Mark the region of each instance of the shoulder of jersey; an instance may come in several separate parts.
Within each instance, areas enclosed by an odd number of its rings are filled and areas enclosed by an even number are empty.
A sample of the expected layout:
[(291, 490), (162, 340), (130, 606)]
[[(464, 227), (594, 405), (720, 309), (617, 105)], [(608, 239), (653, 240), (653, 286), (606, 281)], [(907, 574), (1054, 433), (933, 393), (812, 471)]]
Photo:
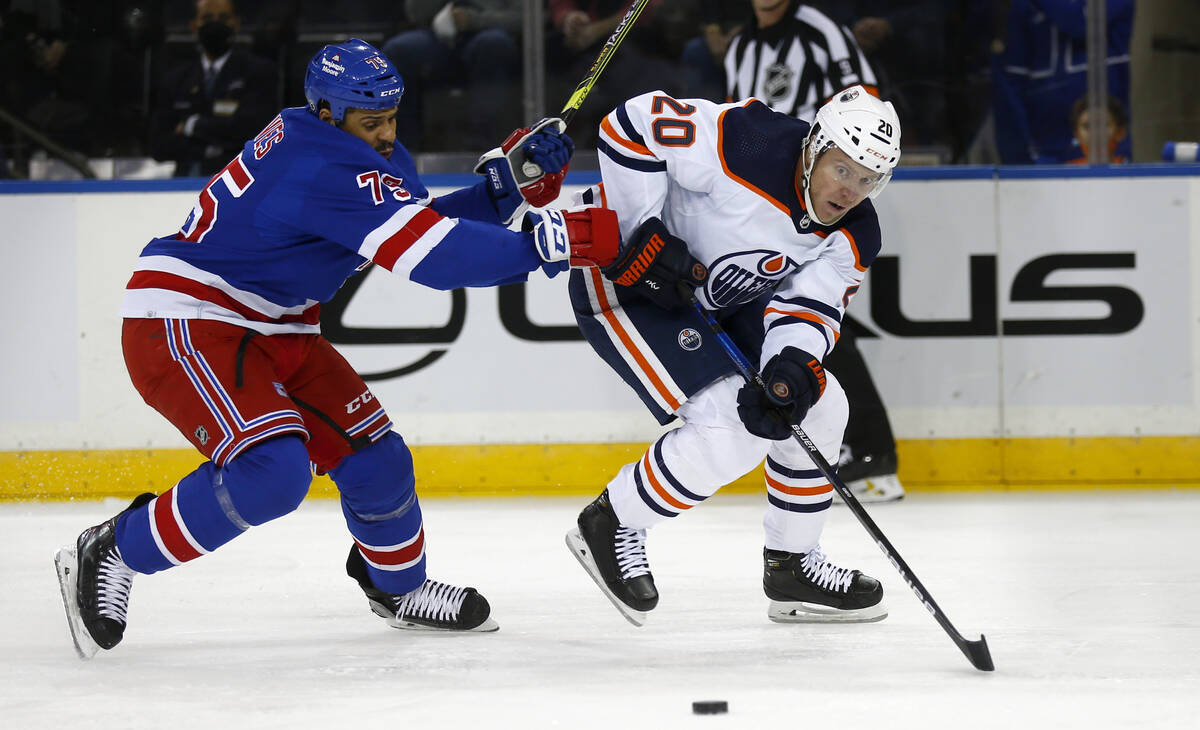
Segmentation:
[[(415, 171), (411, 158), (398, 142), (391, 159), (384, 158), (368, 145), (354, 136), (317, 119), (303, 106), (283, 110), (281, 114), (284, 124), (280, 150), (286, 151), (282, 157), (291, 158), (292, 170), (305, 169), (326, 174), (342, 169), (353, 175), (374, 170), (406, 178), (416, 178)], [(308, 165), (294, 165), (300, 158), (308, 158)], [(422, 196), (425, 190), (421, 187), (419, 192)], [(419, 191), (410, 189), (415, 195)]]
[(720, 113), (718, 147), (725, 173), (731, 178), (770, 200), (778, 207), (787, 211), (796, 220), (800, 220), (803, 213), (795, 178), (796, 166), (810, 125), (802, 120), (774, 111), (756, 99), (743, 105), (729, 107)]
[(882, 241), (878, 217), (871, 200), (866, 199), (849, 212), (836, 225), (822, 229), (831, 232), (840, 230), (851, 240), (854, 248), (857, 265), (863, 269), (869, 267), (880, 253)]

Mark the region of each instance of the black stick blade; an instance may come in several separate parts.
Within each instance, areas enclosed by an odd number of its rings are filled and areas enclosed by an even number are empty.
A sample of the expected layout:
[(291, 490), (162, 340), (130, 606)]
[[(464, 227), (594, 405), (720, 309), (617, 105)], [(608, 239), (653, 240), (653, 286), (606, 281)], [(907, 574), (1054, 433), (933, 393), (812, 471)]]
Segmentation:
[(964, 640), (960, 647), (971, 663), (977, 669), (983, 671), (994, 671), (994, 666), (985, 637), (981, 635), (979, 641), (972, 641)]

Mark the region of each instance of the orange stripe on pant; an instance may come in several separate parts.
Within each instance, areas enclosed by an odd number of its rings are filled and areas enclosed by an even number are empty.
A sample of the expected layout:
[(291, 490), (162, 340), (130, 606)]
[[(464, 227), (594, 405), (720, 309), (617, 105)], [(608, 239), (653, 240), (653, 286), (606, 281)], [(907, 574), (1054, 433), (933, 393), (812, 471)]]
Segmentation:
[(666, 502), (671, 506), (681, 510), (686, 510), (691, 508), (692, 506), (679, 501), (669, 494), (654, 475), (650, 467), (649, 451), (643, 457), (642, 467), (647, 479), (656, 493)]
[(588, 274), (592, 277), (593, 288), (601, 306), (601, 313), (626, 349), (633, 357), (642, 371), (654, 386), (659, 395), (669, 406), (673, 410), (677, 409), (681, 404), (672, 394), (641, 352), (637, 348), (628, 333), (615, 315), (611, 312), (612, 306), (604, 289), (604, 280), (598, 269), (593, 267), (588, 270)]

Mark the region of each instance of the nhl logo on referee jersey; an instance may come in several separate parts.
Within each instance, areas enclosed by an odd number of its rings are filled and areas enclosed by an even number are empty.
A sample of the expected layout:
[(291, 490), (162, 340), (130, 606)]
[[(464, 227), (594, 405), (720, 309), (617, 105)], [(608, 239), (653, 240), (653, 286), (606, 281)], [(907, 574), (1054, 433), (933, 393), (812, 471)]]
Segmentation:
[(786, 100), (792, 93), (795, 74), (794, 70), (784, 63), (777, 62), (769, 67), (766, 71), (763, 87), (769, 102), (775, 104)]
[(207, 444), (209, 437), (209, 433), (202, 424), (195, 429), (194, 434), (196, 439), (202, 446)]
[(690, 351), (696, 351), (702, 344), (702, 338), (700, 334), (697, 330), (690, 328), (685, 328), (678, 333), (678, 344), (683, 350)]

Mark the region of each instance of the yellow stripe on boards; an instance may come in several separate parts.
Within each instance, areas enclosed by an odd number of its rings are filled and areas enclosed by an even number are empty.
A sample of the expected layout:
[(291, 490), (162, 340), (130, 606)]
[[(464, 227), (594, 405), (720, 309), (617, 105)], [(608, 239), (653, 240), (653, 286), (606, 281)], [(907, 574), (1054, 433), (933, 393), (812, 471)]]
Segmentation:
[[(901, 480), (908, 491), (1048, 490), (1114, 488), (1200, 488), (1200, 437), (1090, 437), (1086, 438), (907, 440), (898, 442)], [(641, 458), (648, 444), (642, 443), (598, 444), (413, 446), (418, 489), (423, 497), (463, 496), (482, 497), (592, 496), (598, 494), (621, 466)], [(0, 500), (93, 500), (108, 497), (131, 498), (144, 491), (163, 493), (203, 461), (202, 455), (187, 449), (151, 450), (25, 451), (0, 452)], [(724, 492), (759, 493), (762, 489), (762, 471), (758, 468), (725, 488)], [(335, 498), (337, 489), (327, 477), (314, 480), (310, 497)]]

